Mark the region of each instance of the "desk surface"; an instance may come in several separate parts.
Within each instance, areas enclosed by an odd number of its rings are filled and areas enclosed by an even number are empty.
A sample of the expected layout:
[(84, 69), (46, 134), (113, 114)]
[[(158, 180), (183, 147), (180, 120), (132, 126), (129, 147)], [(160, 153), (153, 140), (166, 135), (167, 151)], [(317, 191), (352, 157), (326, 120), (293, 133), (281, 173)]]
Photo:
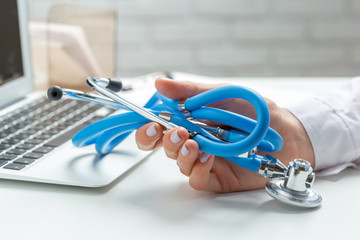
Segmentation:
[[(0, 197), (1, 209), (0, 213), (1, 239), (97, 239), (250, 239), (334, 239), (358, 239), (358, 218), (360, 211), (359, 198), (360, 175), (357, 170), (348, 169), (335, 176), (317, 178), (314, 188), (323, 195), (323, 203), (320, 208), (313, 210), (306, 210), (284, 205), (274, 200), (262, 190), (224, 194), (216, 194), (193, 190), (188, 185), (187, 178), (179, 172), (175, 161), (167, 159), (164, 153), (160, 149), (108, 187), (96, 189), (91, 189), (4, 180), (0, 180)], [(341, 79), (326, 80), (318, 79), (284, 79), (270, 81), (263, 79), (223, 79), (228, 82), (234, 82), (253, 87), (263, 94), (275, 100), (280, 104), (287, 103), (288, 98), (295, 100), (322, 87), (336, 87), (341, 83)]]

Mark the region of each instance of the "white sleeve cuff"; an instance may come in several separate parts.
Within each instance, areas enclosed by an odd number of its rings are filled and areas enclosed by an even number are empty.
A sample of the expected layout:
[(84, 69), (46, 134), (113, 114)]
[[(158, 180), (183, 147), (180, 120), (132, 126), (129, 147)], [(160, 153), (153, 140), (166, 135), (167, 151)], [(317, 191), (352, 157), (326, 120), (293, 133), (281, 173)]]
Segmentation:
[[(358, 159), (359, 150), (357, 149), (357, 145), (353, 135), (355, 132), (348, 123), (346, 117), (344, 119), (343, 112), (344, 108), (339, 108), (330, 105), (332, 101), (342, 101), (347, 102), (342, 98), (329, 94), (329, 96), (316, 97), (310, 98), (287, 108), (301, 121), (308, 135), (313, 146), (315, 157), (315, 171), (317, 171), (319, 175), (327, 175), (337, 173), (349, 166), (360, 167), (360, 163), (355, 161)], [(326, 101), (331, 98), (333, 99), (330, 101)]]

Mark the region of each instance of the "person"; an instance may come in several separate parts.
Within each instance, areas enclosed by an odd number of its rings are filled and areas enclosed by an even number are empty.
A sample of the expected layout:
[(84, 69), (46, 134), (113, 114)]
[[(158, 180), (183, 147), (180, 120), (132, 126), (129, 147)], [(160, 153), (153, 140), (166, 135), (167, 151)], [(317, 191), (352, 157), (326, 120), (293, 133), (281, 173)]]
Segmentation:
[[(284, 146), (279, 152), (270, 154), (274, 157), (279, 159), (286, 165), (295, 158), (299, 158), (307, 160), (319, 175), (334, 174), (349, 166), (360, 167), (360, 78), (356, 78), (341, 88), (314, 96), (287, 108), (280, 107), (274, 102), (269, 99), (265, 98), (270, 111), (270, 126), (280, 134), (284, 141)], [(189, 137), (188, 131), (182, 127), (178, 127), (163, 134), (163, 127), (157, 123), (151, 122), (138, 129), (136, 133), (136, 141), (139, 149), (149, 151), (162, 147), (169, 158), (176, 160), (181, 173), (189, 177), (189, 185), (195, 189), (216, 192), (228, 192), (248, 190), (263, 188), (268, 180), (247, 169), (242, 168), (226, 159), (199, 151), (199, 145)], [(157, 79), (155, 85), (158, 91), (165, 96), (174, 99), (184, 100), (205, 91), (221, 86), (225, 84), (201, 84), (190, 82), (175, 81), (167, 79)], [(250, 103), (240, 99), (227, 99), (211, 104), (215, 107), (228, 110), (256, 119), (256, 113)], [(258, 152), (261, 156), (267, 153)]]

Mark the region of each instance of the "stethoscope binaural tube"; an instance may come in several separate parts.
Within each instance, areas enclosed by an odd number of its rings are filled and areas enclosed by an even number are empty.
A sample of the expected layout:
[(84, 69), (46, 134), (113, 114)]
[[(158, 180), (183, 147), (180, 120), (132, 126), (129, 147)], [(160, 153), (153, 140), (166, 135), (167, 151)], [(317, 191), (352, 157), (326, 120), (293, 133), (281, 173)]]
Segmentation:
[(128, 108), (123, 105), (121, 105), (117, 103), (111, 99), (98, 95), (84, 92), (76, 90), (70, 89), (62, 88), (58, 86), (52, 86), (47, 90), (47, 95), (50, 100), (57, 101), (61, 99), (61, 98), (65, 96), (84, 101), (88, 101), (100, 104), (119, 109), (122, 109), (129, 110)]

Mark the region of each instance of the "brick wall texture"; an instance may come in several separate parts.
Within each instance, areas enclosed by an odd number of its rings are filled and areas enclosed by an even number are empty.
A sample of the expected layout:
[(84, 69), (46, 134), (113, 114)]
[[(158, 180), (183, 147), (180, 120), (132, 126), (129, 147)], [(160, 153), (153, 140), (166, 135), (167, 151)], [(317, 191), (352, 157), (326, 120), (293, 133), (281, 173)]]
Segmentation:
[[(119, 75), (130, 76), (160, 70), (182, 71), (213, 76), (251, 76), (255, 77), (272, 76), (351, 76), (360, 75), (360, 0), (96, 0), (78, 0), (71, 3), (92, 5), (115, 10), (117, 14), (117, 49), (118, 53), (117, 66)], [(51, 5), (71, 1), (47, 0), (30, 0), (30, 14), (33, 19), (45, 18)]]

